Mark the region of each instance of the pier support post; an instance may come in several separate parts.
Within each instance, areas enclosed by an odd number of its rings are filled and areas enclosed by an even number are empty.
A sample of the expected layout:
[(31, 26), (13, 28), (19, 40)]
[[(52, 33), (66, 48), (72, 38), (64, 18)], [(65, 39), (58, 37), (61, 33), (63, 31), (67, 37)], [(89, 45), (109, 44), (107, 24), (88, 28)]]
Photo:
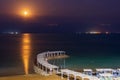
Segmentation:
[(44, 66), (42, 64), (42, 69), (44, 72)]
[(61, 72), (61, 79), (63, 79), (63, 72)]
[(40, 63), (40, 68), (42, 71), (42, 65)]
[(50, 58), (50, 54), (49, 52), (49, 56)]
[(84, 80), (83, 76), (82, 79), (83, 80)]
[(43, 68), (42, 63), (41, 65), (41, 71)]
[(68, 78), (67, 76), (67, 80), (69, 80), (69, 74), (67, 74)]
[(49, 54), (48, 52), (48, 56), (49, 58)]
[(58, 72), (58, 67), (57, 69), (57, 74)]
[(50, 75), (52, 75), (52, 69), (50, 69)]
[(50, 57), (52, 57), (52, 53), (50, 53)]
[(37, 66), (39, 66), (39, 62), (37, 60)]
[(47, 66), (46, 68), (46, 75), (47, 73)]
[(53, 53), (51, 53), (51, 57), (53, 57)]
[(53, 57), (55, 57), (55, 53), (53, 53)]
[(74, 80), (76, 80), (76, 76), (74, 76)]

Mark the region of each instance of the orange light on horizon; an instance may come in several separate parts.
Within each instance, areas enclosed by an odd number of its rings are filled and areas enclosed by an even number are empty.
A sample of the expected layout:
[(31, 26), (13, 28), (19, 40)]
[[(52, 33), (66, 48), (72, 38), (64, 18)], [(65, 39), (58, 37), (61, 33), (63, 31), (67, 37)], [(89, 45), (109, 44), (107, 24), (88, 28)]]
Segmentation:
[(22, 9), (19, 11), (19, 15), (25, 17), (25, 18), (28, 17), (32, 17), (32, 13), (30, 9)]
[(24, 15), (27, 16), (28, 14), (28, 12), (26, 11), (24, 11)]
[(30, 38), (30, 34), (23, 34), (22, 41), (22, 57), (24, 66), (24, 70), (26, 75), (29, 74), (29, 70), (28, 72), (29, 68), (29, 64), (30, 52), (31, 47), (30, 44), (31, 43)]
[(95, 31), (92, 31), (88, 33), (92, 34), (101, 34), (101, 32)]
[(30, 3), (26, 4), (22, 3), (17, 3), (19, 4), (14, 7), (16, 8), (13, 8), (13, 13), (12, 11), (13, 15), (15, 15), (19, 17), (25, 19), (23, 18), (27, 19), (32, 18), (32, 19), (38, 16), (44, 16), (45, 12), (44, 11), (44, 6), (43, 8), (41, 4), (41, 6), (37, 6), (36, 4), (28, 4)]
[(22, 15), (25, 17), (30, 17), (31, 16), (29, 11), (27, 10), (23, 10)]

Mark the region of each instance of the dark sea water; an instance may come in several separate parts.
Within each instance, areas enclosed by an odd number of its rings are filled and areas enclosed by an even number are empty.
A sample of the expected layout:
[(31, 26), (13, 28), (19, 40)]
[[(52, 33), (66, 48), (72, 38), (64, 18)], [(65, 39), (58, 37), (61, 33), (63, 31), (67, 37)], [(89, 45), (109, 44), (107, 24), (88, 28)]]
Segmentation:
[[(46, 51), (63, 50), (71, 57), (66, 59), (60, 60), (54, 60), (54, 64), (60, 65), (65, 64), (64, 68), (65, 67), (67, 68), (79, 70), (85, 68), (93, 68), (91, 69), (100, 68), (119, 68), (120, 66), (120, 35), (118, 34), (102, 34), (98, 35), (82, 34), (29, 34), (29, 36), (25, 37), (26, 36), (22, 34), (18, 35), (7, 35), (3, 34), (5, 35), (0, 35), (0, 76), (5, 76), (21, 74), (25, 74), (24, 70), (24, 66), (23, 57), (25, 61), (25, 59), (29, 59), (29, 73), (33, 73), (33, 66), (35, 58), (38, 53)], [(23, 42), (24, 38), (30, 39), (24, 41), (27, 42), (29, 41), (29, 44), (24, 44)]]

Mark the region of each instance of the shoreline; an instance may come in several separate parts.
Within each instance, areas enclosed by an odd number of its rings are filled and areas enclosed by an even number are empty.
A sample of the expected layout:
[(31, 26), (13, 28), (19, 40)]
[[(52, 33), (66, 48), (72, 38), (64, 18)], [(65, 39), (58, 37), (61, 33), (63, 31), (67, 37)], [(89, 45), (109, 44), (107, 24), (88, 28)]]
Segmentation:
[[(0, 77), (0, 80), (61, 80), (61, 77), (57, 75), (54, 74), (50, 76), (45, 76), (38, 74), (30, 74), (26, 75), (18, 75), (12, 76)], [(64, 77), (63, 80), (66, 80)]]
[[(0, 77), (0, 80), (62, 80), (67, 80), (66, 76), (62, 79), (61, 78), (61, 76), (54, 74), (49, 76), (45, 76), (38, 74), (29, 74), (27, 75), (18, 75), (12, 76)], [(71, 76), (70, 79), (73, 80), (73, 76)], [(80, 77), (77, 79), (82, 80)], [(84, 80), (88, 80), (86, 77)]]

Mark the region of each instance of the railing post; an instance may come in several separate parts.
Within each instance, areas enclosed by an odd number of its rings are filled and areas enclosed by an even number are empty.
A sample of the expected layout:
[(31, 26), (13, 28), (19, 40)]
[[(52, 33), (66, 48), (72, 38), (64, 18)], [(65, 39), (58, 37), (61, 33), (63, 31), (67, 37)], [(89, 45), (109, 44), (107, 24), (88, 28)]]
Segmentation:
[(68, 75), (67, 80), (69, 80), (69, 73), (68, 72), (67, 77)]
[(61, 79), (63, 79), (63, 72), (61, 72)]

